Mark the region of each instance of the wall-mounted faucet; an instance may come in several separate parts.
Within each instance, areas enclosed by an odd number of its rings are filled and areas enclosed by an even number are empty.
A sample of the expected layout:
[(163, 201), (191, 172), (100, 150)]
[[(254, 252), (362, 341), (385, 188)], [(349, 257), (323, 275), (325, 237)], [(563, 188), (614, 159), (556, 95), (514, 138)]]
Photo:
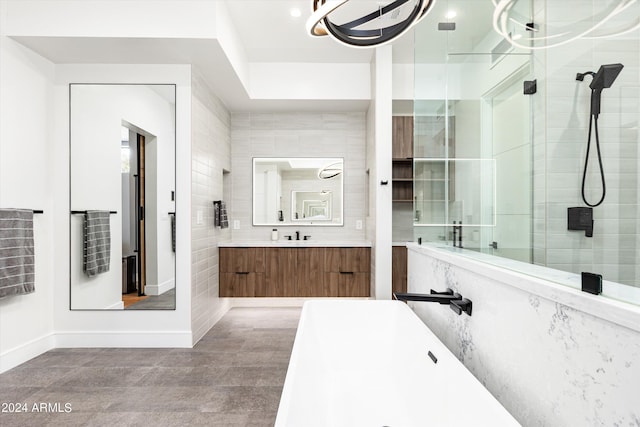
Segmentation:
[(451, 309), (459, 315), (460, 315), (464, 312), (471, 316), (472, 310), (472, 301), (462, 297), (461, 295), (448, 288), (443, 292), (437, 292), (431, 289), (429, 294), (399, 293), (393, 293), (393, 298), (400, 301), (436, 302), (442, 305), (449, 305)]

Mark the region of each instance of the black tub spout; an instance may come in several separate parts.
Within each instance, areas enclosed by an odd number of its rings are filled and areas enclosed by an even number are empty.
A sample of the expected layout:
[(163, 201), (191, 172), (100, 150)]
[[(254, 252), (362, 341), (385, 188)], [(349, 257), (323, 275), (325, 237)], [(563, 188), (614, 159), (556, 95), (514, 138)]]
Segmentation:
[(447, 293), (436, 293), (426, 294), (404, 293), (394, 293), (393, 295), (396, 300), (403, 301), (435, 302), (441, 304), (445, 305), (449, 305), (451, 301), (458, 300), (462, 299), (461, 295), (451, 291), (451, 294)]

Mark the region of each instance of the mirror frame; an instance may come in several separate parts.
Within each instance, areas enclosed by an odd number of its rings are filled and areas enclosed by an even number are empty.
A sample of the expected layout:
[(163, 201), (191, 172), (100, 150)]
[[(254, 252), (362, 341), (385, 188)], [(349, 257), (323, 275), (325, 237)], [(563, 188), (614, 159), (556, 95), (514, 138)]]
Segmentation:
[[(252, 178), (251, 203), (252, 225), (257, 227), (266, 226), (271, 227), (278, 226), (282, 227), (286, 226), (303, 227), (317, 226), (326, 227), (344, 227), (344, 190), (345, 186), (344, 177), (344, 157), (252, 157)], [(332, 207), (338, 200), (340, 204), (340, 217), (338, 222), (335, 221), (333, 214), (331, 214), (331, 219), (327, 220), (306, 220), (302, 219), (277, 222), (268, 222), (260, 223), (256, 222), (256, 208), (255, 204), (256, 194), (256, 166), (257, 162), (271, 161), (275, 162), (282, 161), (287, 161), (291, 159), (300, 160), (319, 160), (323, 159), (327, 160), (327, 165), (333, 165), (341, 162), (343, 170), (340, 174), (340, 193), (339, 198), (333, 191), (332, 194), (337, 197), (331, 201)], [(311, 190), (306, 189), (304, 190), (290, 190), (293, 191), (302, 191), (307, 192)]]

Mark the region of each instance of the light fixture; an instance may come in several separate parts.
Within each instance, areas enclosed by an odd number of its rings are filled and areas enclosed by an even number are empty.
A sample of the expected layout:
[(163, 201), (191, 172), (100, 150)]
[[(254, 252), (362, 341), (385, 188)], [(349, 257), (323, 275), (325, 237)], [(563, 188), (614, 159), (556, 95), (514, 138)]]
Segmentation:
[(343, 172), (343, 167), (342, 162), (335, 162), (324, 167), (318, 170), (318, 179), (330, 179), (339, 175)]
[(453, 19), (457, 16), (457, 12), (454, 10), (449, 10), (445, 15), (446, 19), (451, 20), (449, 19)]
[[(495, 7), (493, 18), (493, 26), (496, 32), (515, 47), (530, 50), (545, 49), (563, 45), (578, 39), (598, 39), (618, 36), (636, 30), (640, 27), (640, 17), (614, 30), (598, 33), (606, 23), (626, 10), (631, 6), (639, 2), (636, 0), (619, 0), (617, 4), (595, 15), (583, 20), (571, 23), (566, 27), (558, 29), (552, 34), (543, 35), (535, 24), (529, 19), (519, 16), (515, 8), (519, 0), (491, 0)], [(522, 33), (530, 35), (526, 39)]]
[(415, 4), (408, 17), (401, 21), (377, 28), (362, 28), (376, 19), (381, 19), (388, 14), (397, 14), (397, 9), (405, 4), (410, 0), (395, 0), (385, 6), (379, 5), (378, 9), (357, 19), (341, 24), (337, 24), (331, 21), (329, 15), (350, 0), (312, 0), (312, 14), (307, 21), (306, 25), (307, 31), (311, 36), (320, 37), (329, 35), (337, 41), (348, 46), (362, 48), (378, 46), (391, 42), (405, 33), (428, 13), (434, 4), (436, 0), (415, 0)]
[(290, 12), (291, 17), (297, 18), (301, 16), (301, 11), (300, 9), (296, 7), (291, 9)]

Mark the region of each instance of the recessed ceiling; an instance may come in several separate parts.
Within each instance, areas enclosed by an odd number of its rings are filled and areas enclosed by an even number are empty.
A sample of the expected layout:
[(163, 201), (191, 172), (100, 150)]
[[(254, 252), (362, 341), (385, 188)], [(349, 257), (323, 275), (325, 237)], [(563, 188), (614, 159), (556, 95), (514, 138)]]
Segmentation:
[[(363, 99), (309, 100), (250, 99), (239, 78), (235, 73), (218, 41), (213, 39), (102, 37), (72, 37), (16, 36), (16, 40), (54, 62), (60, 64), (127, 64), (192, 64), (199, 69), (212, 87), (231, 111), (265, 110), (346, 111), (365, 111), (369, 102)], [(229, 17), (249, 63), (350, 63), (369, 64), (376, 49), (358, 49), (345, 46), (328, 37), (312, 37), (306, 33), (305, 23), (311, 12), (311, 0), (226, 0)], [(392, 43), (394, 63), (414, 64), (414, 37), (418, 48), (417, 52), (420, 62), (446, 62), (447, 49), (455, 44), (470, 49), (491, 30), (492, 3), (488, 0), (458, 0), (454, 1), (437, 1), (431, 12), (413, 29)], [(378, 9), (379, 2), (370, 0), (351, 0), (340, 13), (351, 13), (350, 18), (358, 18), (358, 14)], [(452, 32), (437, 31), (437, 23), (446, 20), (446, 14), (453, 4), (457, 5), (456, 30)], [(300, 8), (301, 17), (291, 16), (291, 8)]]

